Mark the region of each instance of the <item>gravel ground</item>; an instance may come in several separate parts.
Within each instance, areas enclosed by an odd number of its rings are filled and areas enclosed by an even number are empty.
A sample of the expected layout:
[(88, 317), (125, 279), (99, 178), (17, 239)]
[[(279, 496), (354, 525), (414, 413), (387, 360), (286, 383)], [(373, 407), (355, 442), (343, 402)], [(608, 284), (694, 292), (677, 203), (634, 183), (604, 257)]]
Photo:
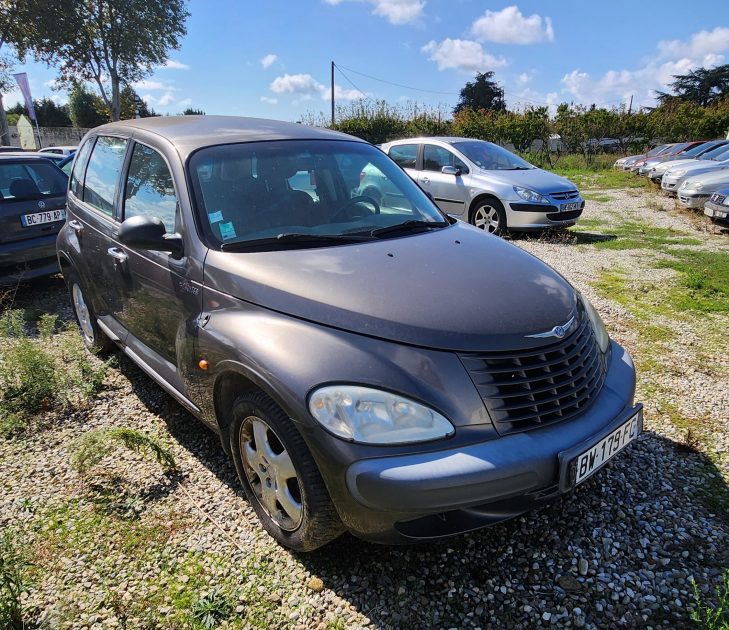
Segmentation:
[[(678, 628), (691, 625), (692, 579), (710, 595), (729, 563), (729, 518), (711, 509), (701, 491), (712, 483), (726, 492), (729, 391), (716, 385), (729, 374), (727, 346), (719, 339), (707, 364), (704, 331), (726, 330), (727, 314), (696, 323), (672, 321), (684, 343), (671, 345), (661, 359), (666, 369), (639, 384), (639, 399), (646, 403), (646, 431), (635, 445), (569, 496), (525, 516), (480, 532), (426, 545), (407, 547), (377, 547), (347, 535), (311, 555), (296, 555), (276, 546), (260, 527), (217, 440), (122, 355), (107, 379), (107, 388), (87, 408), (74, 411), (34, 437), (0, 442), (0, 526), (10, 528), (35, 563), (33, 585), (24, 603), (35, 608), (35, 618), (48, 627), (187, 627), (200, 603), (225, 595), (216, 621), (223, 627), (290, 627), (313, 628), (376, 627), (629, 627)], [(614, 337), (637, 355), (644, 348), (630, 312), (592, 288), (601, 270), (622, 268), (645, 284), (670, 282), (673, 271), (650, 266), (656, 253), (649, 250), (597, 250), (588, 245), (521, 238), (513, 242), (547, 261), (594, 301)], [(72, 443), (87, 430), (108, 426), (130, 426), (162, 437), (182, 469), (177, 477), (164, 476), (156, 463), (119, 450), (83, 480), (68, 464)], [(645, 194), (606, 191), (610, 202), (589, 202), (584, 217), (616, 226), (628, 219), (688, 232), (710, 250), (727, 249), (728, 237), (701, 230), (703, 224), (671, 210), (674, 202), (658, 197), (665, 211), (647, 207)], [(661, 415), (654, 379), (686, 417), (699, 419), (712, 430), (714, 458), (682, 447), (682, 433)], [(71, 316), (60, 280), (53, 280), (25, 288), (18, 304)]]

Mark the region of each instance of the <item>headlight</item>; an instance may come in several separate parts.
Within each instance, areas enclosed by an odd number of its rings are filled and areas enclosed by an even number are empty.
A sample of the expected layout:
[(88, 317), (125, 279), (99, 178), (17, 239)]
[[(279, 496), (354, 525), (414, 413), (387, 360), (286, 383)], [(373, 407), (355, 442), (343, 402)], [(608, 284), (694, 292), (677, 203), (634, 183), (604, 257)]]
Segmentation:
[(580, 298), (582, 302), (586, 314), (592, 326), (599, 348), (603, 354), (606, 352), (610, 344), (610, 339), (604, 324), (601, 318), (588, 299), (580, 294)]
[(454, 434), (454, 427), (447, 419), (432, 409), (401, 396), (380, 390), (354, 385), (336, 385), (322, 387), (314, 391), (309, 398), (309, 409), (314, 418), (324, 427), (339, 437), (359, 443), (368, 444), (399, 444), (435, 440)]
[(679, 169), (681, 170), (671, 171), (666, 174), (670, 174), (672, 176), (680, 177), (684, 175), (686, 173), (686, 169)]
[(532, 190), (518, 186), (514, 186), (513, 188), (517, 195), (524, 200), (536, 203), (549, 203), (548, 199), (536, 192)]
[(698, 182), (692, 185), (695, 190), (700, 190), (703, 188), (703, 184), (700, 182)]
[(685, 180), (682, 184), (680, 188), (683, 189), (687, 188), (690, 184), (691, 183), (690, 180)]

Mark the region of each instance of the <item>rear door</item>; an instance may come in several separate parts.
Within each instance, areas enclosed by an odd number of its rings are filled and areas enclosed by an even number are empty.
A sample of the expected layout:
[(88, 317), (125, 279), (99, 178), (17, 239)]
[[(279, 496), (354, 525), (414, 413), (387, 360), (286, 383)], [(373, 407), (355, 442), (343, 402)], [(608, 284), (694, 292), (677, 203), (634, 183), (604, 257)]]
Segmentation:
[[(422, 168), (418, 175), (418, 182), (425, 191), (431, 193), (440, 209), (448, 214), (460, 217), (464, 214), (469, 196), (468, 186), (464, 182), (463, 176), (469, 173), (467, 165), (451, 151), (438, 145), (427, 143), (423, 145)], [(458, 175), (447, 174), (441, 173), (444, 166), (456, 167), (459, 171)]]
[(58, 233), (65, 219), (65, 209), (67, 178), (56, 166), (44, 159), (24, 159), (0, 159), (0, 243), (10, 243)]

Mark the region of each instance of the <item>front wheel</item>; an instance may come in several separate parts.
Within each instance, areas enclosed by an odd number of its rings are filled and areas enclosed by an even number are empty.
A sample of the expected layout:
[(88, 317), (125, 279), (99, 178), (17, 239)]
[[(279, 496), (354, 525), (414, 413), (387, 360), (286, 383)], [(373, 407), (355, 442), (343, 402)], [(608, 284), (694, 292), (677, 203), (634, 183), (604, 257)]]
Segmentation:
[(480, 202), (471, 212), (470, 222), (475, 226), (489, 233), (497, 235), (502, 235), (506, 233), (507, 227), (505, 212), (502, 204), (497, 199), (489, 199)]
[(231, 448), (237, 471), (247, 496), (264, 528), (279, 543), (296, 551), (310, 551), (322, 546), (339, 536), (343, 532), (343, 527), (329, 496), (319, 471), (301, 435), (292, 422), (275, 402), (263, 393), (247, 393), (237, 398), (232, 408)]

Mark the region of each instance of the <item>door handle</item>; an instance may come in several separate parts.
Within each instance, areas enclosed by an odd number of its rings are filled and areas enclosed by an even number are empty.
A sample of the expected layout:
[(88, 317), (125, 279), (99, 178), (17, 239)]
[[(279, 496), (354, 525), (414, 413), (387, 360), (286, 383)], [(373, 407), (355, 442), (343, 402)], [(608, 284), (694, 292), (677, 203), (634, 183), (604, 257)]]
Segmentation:
[(73, 219), (68, 222), (69, 227), (71, 227), (77, 234), (81, 232), (83, 229), (83, 225), (80, 221)]
[(430, 179), (427, 177), (423, 177), (421, 181), (425, 184), (429, 184), (430, 183)]
[(123, 263), (127, 261), (128, 257), (126, 253), (116, 247), (112, 247), (107, 250), (108, 255), (112, 257), (115, 265)]

